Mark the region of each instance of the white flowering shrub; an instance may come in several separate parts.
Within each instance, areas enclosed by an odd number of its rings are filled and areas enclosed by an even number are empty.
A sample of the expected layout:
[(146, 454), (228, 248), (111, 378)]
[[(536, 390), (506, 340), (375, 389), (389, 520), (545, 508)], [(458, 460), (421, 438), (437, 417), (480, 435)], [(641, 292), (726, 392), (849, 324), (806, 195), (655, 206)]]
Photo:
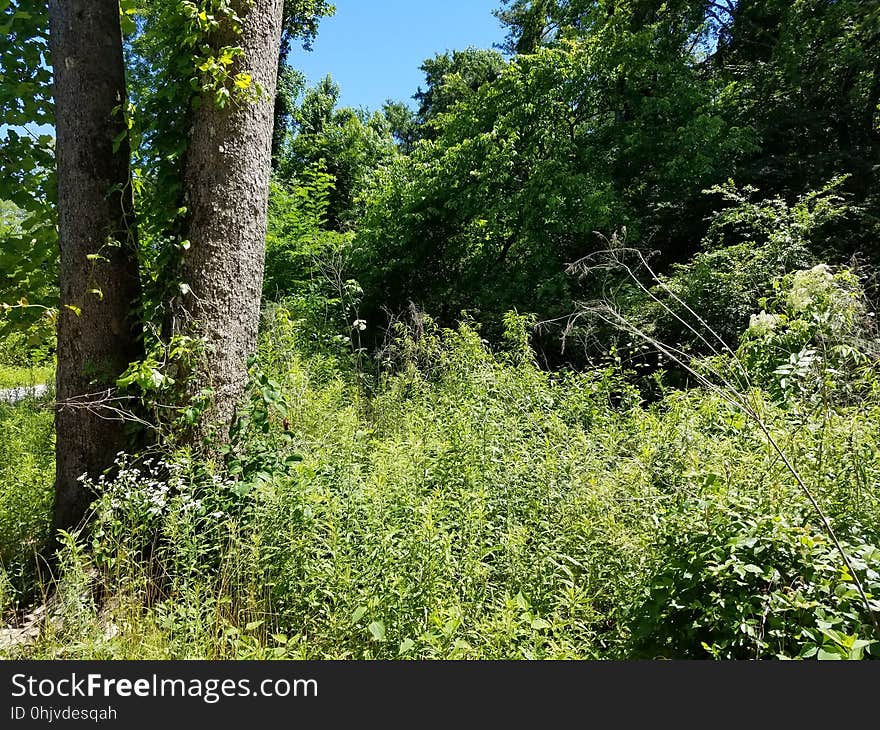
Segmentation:
[(774, 296), (761, 300), (762, 311), (751, 316), (749, 325), (742, 338), (738, 354), (752, 382), (785, 399), (800, 397), (818, 398), (855, 396), (872, 381), (870, 365), (876, 360), (877, 344), (873, 324), (873, 313), (869, 312), (858, 278), (852, 271), (845, 269), (835, 272), (827, 265), (822, 264), (794, 272), (777, 280), (774, 285)]
[[(792, 204), (778, 197), (759, 199), (755, 188), (749, 186), (739, 189), (729, 182), (706, 192), (721, 196), (724, 205), (713, 215), (699, 252), (687, 262), (674, 265), (663, 280), (664, 288), (656, 287), (654, 292), (664, 303), (637, 301), (632, 316), (662, 341), (676, 343), (678, 347), (696, 354), (707, 354), (705, 344), (675, 316), (669, 316), (666, 306), (687, 322), (693, 319), (684, 306), (699, 314), (700, 319), (727, 343), (735, 346), (759, 299), (773, 294), (773, 282), (789, 273), (812, 265), (827, 224), (843, 217), (848, 210), (838, 191), (843, 180), (835, 179), (819, 190), (805, 194)], [(676, 299), (666, 297), (666, 290), (673, 292)]]

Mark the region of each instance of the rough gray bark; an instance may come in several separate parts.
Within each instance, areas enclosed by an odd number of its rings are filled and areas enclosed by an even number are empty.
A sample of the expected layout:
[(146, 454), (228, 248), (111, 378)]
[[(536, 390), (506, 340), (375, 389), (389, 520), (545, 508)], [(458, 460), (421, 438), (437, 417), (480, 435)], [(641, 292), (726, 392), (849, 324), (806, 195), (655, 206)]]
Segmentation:
[(194, 391), (207, 387), (213, 391), (212, 405), (202, 419), (201, 436), (205, 435), (212, 425), (220, 425), (219, 437), (224, 437), (246, 383), (246, 360), (256, 347), (263, 279), (268, 191), (283, 0), (252, 0), (237, 9), (243, 20), (241, 36), (227, 35), (213, 39), (217, 45), (241, 46), (244, 55), (235, 71), (246, 71), (265, 92), (256, 103), (235, 98), (222, 109), (216, 104), (214, 96), (208, 93), (194, 112), (185, 175), (188, 250), (183, 257), (183, 280), (192, 290), (184, 299), (184, 318), (175, 324), (176, 331), (201, 338), (208, 348), (189, 387)]
[[(68, 528), (80, 522), (91, 499), (77, 480), (84, 473), (94, 478), (113, 465), (116, 454), (127, 445), (121, 422), (108, 420), (109, 412), (85, 406), (96, 393), (107, 392), (130, 361), (142, 358), (137, 312), (141, 293), (139, 277), (127, 138), (114, 151), (114, 141), (126, 127), (121, 112), (126, 100), (125, 77), (118, 0), (49, 0), (50, 42), (54, 73), (61, 302), (57, 333), (56, 496), (53, 517), (54, 528)], [(89, 254), (99, 254), (102, 258), (90, 261)]]

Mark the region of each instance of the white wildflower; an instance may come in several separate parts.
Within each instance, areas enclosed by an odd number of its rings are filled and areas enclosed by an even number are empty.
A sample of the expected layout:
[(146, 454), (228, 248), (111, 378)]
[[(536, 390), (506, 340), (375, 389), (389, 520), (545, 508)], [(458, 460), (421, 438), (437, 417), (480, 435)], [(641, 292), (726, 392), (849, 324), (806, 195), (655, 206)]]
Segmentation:
[(773, 331), (779, 322), (779, 316), (767, 313), (763, 310), (758, 314), (753, 314), (750, 319), (749, 330), (756, 335), (765, 335)]

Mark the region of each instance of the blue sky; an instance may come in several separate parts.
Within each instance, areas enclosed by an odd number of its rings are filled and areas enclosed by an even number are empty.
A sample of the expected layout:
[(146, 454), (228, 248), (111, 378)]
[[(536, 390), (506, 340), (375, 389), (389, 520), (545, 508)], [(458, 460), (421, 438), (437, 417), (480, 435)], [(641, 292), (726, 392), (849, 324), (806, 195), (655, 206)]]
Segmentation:
[[(336, 16), (323, 19), (312, 52), (307, 52), (296, 46), (291, 52), (290, 63), (306, 75), (310, 86), (329, 73), (342, 87), (341, 105), (377, 110), (388, 97), (414, 104), (411, 98), (425, 78), (419, 68), (423, 60), (439, 52), (474, 47), (489, 48), (503, 39), (503, 30), (491, 11), (501, 6), (500, 0), (342, 0), (334, 0), (337, 9)], [(51, 127), (30, 127), (34, 133), (51, 132)], [(6, 126), (0, 123), (0, 137), (5, 134)]]
[(472, 46), (487, 48), (503, 39), (503, 29), (491, 12), (502, 4), (499, 0), (334, 0), (337, 10), (336, 15), (322, 21), (313, 51), (307, 52), (295, 47), (290, 57), (290, 64), (305, 74), (310, 86), (328, 73), (340, 84), (342, 92), (341, 105), (377, 109), (388, 98), (411, 102), (410, 98), (425, 81), (419, 67), (423, 60), (439, 52)]

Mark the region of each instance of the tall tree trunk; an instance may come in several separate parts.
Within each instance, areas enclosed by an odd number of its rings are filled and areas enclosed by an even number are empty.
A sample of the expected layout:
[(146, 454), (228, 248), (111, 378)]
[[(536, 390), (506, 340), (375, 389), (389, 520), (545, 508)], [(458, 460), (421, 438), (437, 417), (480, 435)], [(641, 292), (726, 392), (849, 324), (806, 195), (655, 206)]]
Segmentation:
[(77, 480), (83, 473), (95, 478), (113, 464), (116, 454), (127, 445), (121, 422), (110, 420), (111, 412), (99, 407), (97, 393), (109, 394), (115, 380), (131, 361), (141, 358), (142, 342), (139, 333), (140, 284), (130, 176), (129, 141), (119, 136), (126, 128), (122, 112), (127, 98), (118, 0), (50, 0), (50, 47), (54, 71), (61, 302), (57, 336), (56, 495), (53, 518), (54, 528), (68, 528), (80, 522), (91, 499)]
[(178, 331), (201, 338), (207, 348), (189, 387), (195, 390), (208, 387), (213, 393), (212, 404), (201, 420), (200, 435), (205, 436), (212, 425), (220, 425), (220, 438), (224, 438), (245, 385), (247, 360), (256, 348), (264, 267), (267, 205), (271, 158), (274, 101), (276, 90), (283, 0), (251, 0), (237, 9), (243, 21), (240, 36), (222, 32), (214, 43), (241, 47), (244, 53), (235, 72), (244, 71), (266, 92), (255, 102), (233, 98), (223, 109), (217, 105), (213, 94), (207, 94), (194, 112), (185, 176), (189, 249), (183, 257), (183, 278), (191, 290), (184, 299), (185, 316), (177, 325)]

